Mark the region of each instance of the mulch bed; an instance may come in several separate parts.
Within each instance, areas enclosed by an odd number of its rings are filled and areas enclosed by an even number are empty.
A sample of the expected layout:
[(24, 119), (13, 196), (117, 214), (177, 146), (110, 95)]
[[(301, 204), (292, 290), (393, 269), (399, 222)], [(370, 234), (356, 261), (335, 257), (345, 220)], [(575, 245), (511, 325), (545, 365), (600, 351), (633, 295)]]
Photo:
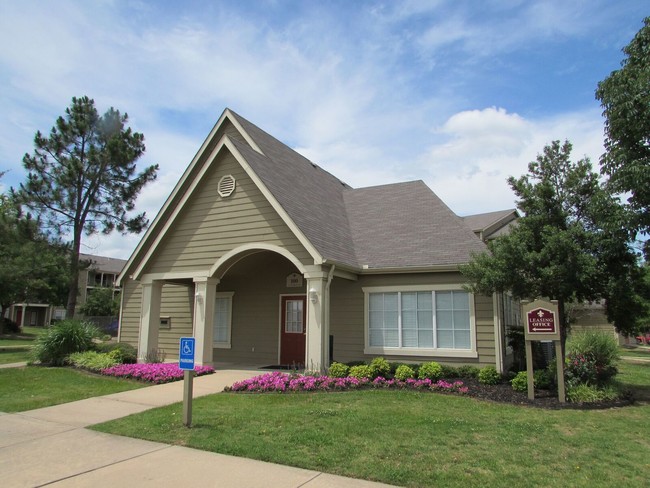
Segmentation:
[(549, 409), (579, 409), (584, 410), (616, 408), (621, 407), (628, 406), (634, 403), (634, 398), (630, 396), (611, 401), (583, 403), (573, 403), (567, 402), (563, 404), (559, 402), (557, 392), (548, 390), (543, 390), (539, 389), (535, 390), (535, 400), (529, 400), (527, 394), (515, 391), (509, 383), (503, 383), (496, 385), (485, 385), (478, 382), (477, 380), (464, 378), (462, 381), (469, 389), (467, 396), (500, 403), (506, 403), (515, 405), (535, 407)]

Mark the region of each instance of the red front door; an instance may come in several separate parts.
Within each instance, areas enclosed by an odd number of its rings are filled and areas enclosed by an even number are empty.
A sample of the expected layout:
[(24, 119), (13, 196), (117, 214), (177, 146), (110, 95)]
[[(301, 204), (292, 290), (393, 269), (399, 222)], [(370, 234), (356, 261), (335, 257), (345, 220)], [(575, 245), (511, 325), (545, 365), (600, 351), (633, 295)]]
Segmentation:
[(282, 365), (297, 366), (304, 366), (305, 358), (306, 330), (306, 296), (283, 296), (281, 299), (281, 344), (280, 361)]

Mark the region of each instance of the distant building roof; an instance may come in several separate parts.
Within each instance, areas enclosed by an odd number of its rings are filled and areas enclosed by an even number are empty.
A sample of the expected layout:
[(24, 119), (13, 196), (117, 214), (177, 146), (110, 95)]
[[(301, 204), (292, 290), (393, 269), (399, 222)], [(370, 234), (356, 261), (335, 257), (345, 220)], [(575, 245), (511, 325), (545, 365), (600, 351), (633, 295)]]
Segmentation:
[(80, 253), (80, 261), (90, 262), (89, 268), (92, 269), (103, 272), (119, 274), (122, 270), (127, 262), (127, 260), (101, 256)]
[(512, 225), (516, 225), (516, 220), (520, 217), (516, 209), (506, 209), (508, 210), (497, 211), (479, 214), (471, 215), (463, 217), (465, 224), (473, 230), (482, 240), (487, 241), (508, 233)]

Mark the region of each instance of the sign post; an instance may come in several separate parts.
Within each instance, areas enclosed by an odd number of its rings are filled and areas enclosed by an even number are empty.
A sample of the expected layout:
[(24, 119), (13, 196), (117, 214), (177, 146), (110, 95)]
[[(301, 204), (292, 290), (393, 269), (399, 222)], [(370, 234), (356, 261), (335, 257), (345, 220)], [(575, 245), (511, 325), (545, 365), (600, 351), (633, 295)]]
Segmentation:
[(525, 335), (526, 357), (528, 384), (528, 399), (534, 399), (534, 379), (532, 349), (532, 341), (536, 340), (541, 341), (548, 340), (553, 341), (555, 348), (557, 371), (558, 397), (560, 404), (565, 402), (564, 367), (561, 347), (560, 326), (558, 318), (559, 314), (557, 303), (555, 300), (551, 301), (536, 300), (532, 302), (522, 301), (522, 307), (523, 311), (522, 315), (525, 319), (524, 329)]
[(192, 407), (193, 387), (194, 365), (195, 343), (195, 338), (191, 337), (180, 338), (179, 355), (179, 368), (184, 371), (183, 407), (183, 422), (186, 427), (190, 427), (192, 418)]

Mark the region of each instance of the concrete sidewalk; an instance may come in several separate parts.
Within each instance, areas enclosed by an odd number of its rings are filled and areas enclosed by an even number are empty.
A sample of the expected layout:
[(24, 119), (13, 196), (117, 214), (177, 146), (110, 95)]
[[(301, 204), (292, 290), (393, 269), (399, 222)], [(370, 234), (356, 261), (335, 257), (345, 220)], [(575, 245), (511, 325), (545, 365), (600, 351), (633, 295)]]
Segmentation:
[[(268, 487), (289, 488), (380, 487), (385, 485), (307, 470), (207, 452), (91, 431), (84, 427), (161, 406), (182, 401), (183, 382), (175, 382), (13, 414), (0, 413), (0, 482), (3, 487), (37, 487), (41, 486), (70, 487), (106, 487), (111, 486), (146, 487), (227, 487), (239, 488)], [(220, 392), (225, 386), (261, 373), (255, 370), (218, 370), (216, 374), (194, 378), (194, 397)]]

